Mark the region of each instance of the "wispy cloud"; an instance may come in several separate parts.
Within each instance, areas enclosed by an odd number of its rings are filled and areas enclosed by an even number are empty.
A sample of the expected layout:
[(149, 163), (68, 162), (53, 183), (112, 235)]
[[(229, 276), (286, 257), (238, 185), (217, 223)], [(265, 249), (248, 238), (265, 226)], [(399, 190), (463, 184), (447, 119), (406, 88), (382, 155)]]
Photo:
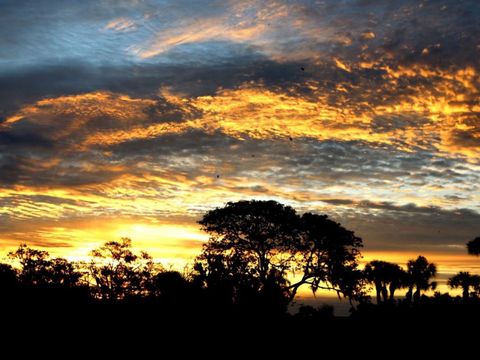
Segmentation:
[(134, 21), (130, 19), (124, 18), (119, 18), (112, 20), (107, 23), (104, 28), (106, 30), (111, 30), (121, 32), (125, 32), (132, 31), (136, 30), (136, 26)]

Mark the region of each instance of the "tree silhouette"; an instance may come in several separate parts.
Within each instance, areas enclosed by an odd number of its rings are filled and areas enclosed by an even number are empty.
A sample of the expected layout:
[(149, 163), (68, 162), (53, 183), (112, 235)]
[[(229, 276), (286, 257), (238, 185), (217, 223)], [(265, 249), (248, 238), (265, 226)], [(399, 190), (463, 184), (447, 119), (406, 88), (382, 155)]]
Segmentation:
[(9, 253), (8, 256), (12, 259), (18, 262), (20, 266), (19, 279), (21, 283), (32, 285), (40, 285), (49, 281), (45, 277), (45, 270), (48, 266), (48, 260), (49, 256), (48, 252), (29, 248), (26, 244), (22, 244), (14, 251)]
[(158, 274), (154, 276), (152, 281), (155, 289), (158, 293), (155, 295), (162, 296), (171, 296), (182, 291), (185, 287), (188, 282), (178, 271), (166, 271)]
[(470, 296), (470, 288), (477, 289), (480, 285), (480, 276), (476, 275), (472, 275), (468, 272), (459, 272), (448, 280), (448, 284), (452, 289), (461, 288), (462, 290), (462, 296), (464, 301), (468, 300)]
[[(414, 260), (409, 260), (407, 264), (407, 271), (409, 283), (409, 289), (407, 293), (407, 299), (410, 300), (413, 298), (414, 302), (419, 302), (421, 295), (421, 291), (426, 291), (430, 289), (435, 289), (437, 284), (438, 283), (429, 281), (436, 276), (437, 269), (435, 264), (429, 263), (427, 259), (423, 256), (419, 256)], [(413, 293), (414, 288), (415, 292)]]
[(367, 280), (374, 285), (376, 292), (377, 304), (388, 301), (393, 302), (395, 291), (400, 288), (406, 286), (406, 273), (399, 265), (392, 263), (379, 260), (374, 260), (366, 264), (364, 271)]
[(408, 287), (409, 283), (408, 279), (409, 279), (407, 272), (398, 265), (396, 264), (391, 264), (393, 265), (390, 269), (390, 281), (389, 288), (390, 296), (389, 300), (394, 303), (394, 298), (396, 290)]
[(466, 244), (467, 248), (469, 254), (479, 256), (480, 254), (480, 237), (476, 237), (476, 238), (470, 241)]
[(50, 282), (59, 286), (65, 287), (72, 288), (79, 285), (82, 274), (76, 267), (74, 264), (62, 258), (55, 258), (49, 261), (49, 272)]
[(202, 252), (196, 259), (194, 266), (194, 271), (192, 275), (193, 283), (207, 290), (211, 301), (219, 302), (221, 306), (248, 306), (255, 294), (260, 291), (261, 285), (254, 268), (249, 265), (256, 259), (252, 256), (242, 256), (241, 253), (233, 251), (223, 253), (205, 246)]
[(319, 289), (334, 290), (350, 299), (363, 299), (365, 295), (363, 288), (362, 272), (358, 268), (358, 259), (362, 245), (362, 239), (358, 237), (351, 231), (346, 229), (339, 224), (329, 219), (328, 216), (306, 213), (301, 216), (300, 227), (300, 239), (290, 243), (289, 251), (294, 257), (293, 269), (302, 275), (300, 279), (290, 286), (291, 290), (291, 301), (301, 285), (308, 284), (314, 293)]
[(77, 270), (76, 266), (67, 260), (62, 258), (57, 258), (51, 259), (49, 253), (45, 251), (29, 248), (25, 243), (18, 247), (16, 251), (9, 253), (9, 257), (17, 261), (20, 266), (19, 277), (20, 283), (27, 286), (44, 286), (69, 288), (73, 288), (79, 284), (82, 273)]
[(100, 298), (107, 300), (119, 300), (128, 297), (145, 295), (150, 287), (149, 284), (152, 278), (155, 266), (150, 255), (143, 251), (138, 255), (133, 252), (131, 248), (131, 240), (128, 238), (122, 238), (120, 242), (113, 241), (107, 242), (102, 246), (96, 249), (91, 252), (92, 260), (89, 265), (89, 272), (95, 285), (95, 295)]
[[(354, 296), (357, 289), (357, 277), (353, 276), (357, 267), (357, 259), (362, 240), (324, 215), (304, 214), (301, 218), (292, 208), (273, 201), (251, 201), (228, 202), (225, 207), (209, 211), (200, 222), (203, 230), (212, 235), (209, 241), (204, 247), (196, 269), (210, 282), (227, 283), (231, 280), (240, 287), (258, 292), (263, 295), (276, 293), (290, 301), (294, 298), (298, 289), (303, 285), (309, 285), (314, 292), (321, 288), (335, 290), (347, 296)], [(293, 273), (297, 275), (294, 282), (287, 281), (287, 276)]]

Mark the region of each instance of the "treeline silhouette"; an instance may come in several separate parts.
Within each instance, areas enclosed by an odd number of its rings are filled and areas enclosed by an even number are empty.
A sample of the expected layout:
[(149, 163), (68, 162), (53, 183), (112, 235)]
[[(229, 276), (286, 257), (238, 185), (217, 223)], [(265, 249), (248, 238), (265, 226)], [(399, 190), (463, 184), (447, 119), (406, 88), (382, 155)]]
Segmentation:
[[(273, 201), (251, 201), (228, 202), (224, 207), (208, 211), (198, 223), (211, 237), (189, 268), (182, 272), (170, 270), (155, 262), (147, 252), (134, 252), (130, 238), (107, 242), (90, 253), (90, 262), (72, 262), (62, 258), (51, 257), (48, 252), (31, 248), (24, 244), (8, 254), (13, 264), (0, 264), (0, 305), (16, 316), (20, 313), (30, 316), (61, 314), (68, 317), (94, 316), (98, 319), (110, 316), (165, 319), (184, 319), (237, 321), (248, 319), (261, 319), (308, 324), (336, 321), (333, 307), (325, 305), (321, 307), (301, 306), (295, 311), (289, 311), (300, 288), (307, 285), (314, 293), (321, 289), (331, 290), (350, 303), (352, 319), (381, 319), (390, 318), (479, 316), (480, 277), (463, 271), (451, 277), (447, 284), (453, 289), (462, 289), (462, 296), (455, 297), (437, 292), (432, 296), (426, 296), (427, 291), (436, 289), (437, 266), (422, 256), (409, 260), (405, 269), (394, 263), (378, 260), (371, 261), (362, 268), (359, 263), (362, 240), (351, 231), (323, 215), (309, 213), (299, 214), (292, 208)], [(480, 236), (466, 244), (471, 255), (480, 255)], [(406, 289), (405, 297), (395, 296), (399, 289)], [(373, 298), (369, 295), (373, 289), (375, 294)]]

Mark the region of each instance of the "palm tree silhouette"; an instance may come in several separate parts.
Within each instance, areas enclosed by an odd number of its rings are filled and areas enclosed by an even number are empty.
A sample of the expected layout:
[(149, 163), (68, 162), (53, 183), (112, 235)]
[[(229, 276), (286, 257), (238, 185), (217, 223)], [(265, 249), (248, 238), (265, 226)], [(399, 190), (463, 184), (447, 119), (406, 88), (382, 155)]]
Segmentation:
[(460, 288), (462, 289), (462, 296), (464, 301), (468, 300), (470, 296), (470, 288), (477, 289), (480, 285), (480, 276), (476, 275), (472, 275), (468, 272), (459, 272), (448, 280), (449, 287), (453, 289)]
[(400, 288), (407, 286), (406, 277), (406, 272), (397, 264), (379, 260), (373, 260), (366, 265), (364, 271), (366, 279), (375, 286), (377, 300), (377, 304), (389, 301), (393, 302), (395, 291)]
[[(419, 302), (421, 296), (421, 292), (436, 288), (437, 283), (434, 281), (429, 281), (436, 276), (437, 269), (435, 264), (431, 263), (423, 256), (419, 256), (414, 260), (409, 260), (407, 264), (407, 270), (409, 285), (409, 289), (407, 293), (407, 299), (412, 301), (412, 294), (414, 302)], [(415, 292), (413, 293), (414, 288)]]
[(382, 294), (384, 296), (386, 291), (385, 280), (384, 267), (385, 261), (373, 260), (365, 266), (364, 270), (366, 279), (375, 286), (377, 303), (379, 305), (382, 301)]
[(394, 302), (395, 291), (401, 288), (408, 287), (408, 276), (407, 272), (398, 265), (391, 262), (388, 270), (390, 278), (389, 290), (390, 294), (390, 302)]

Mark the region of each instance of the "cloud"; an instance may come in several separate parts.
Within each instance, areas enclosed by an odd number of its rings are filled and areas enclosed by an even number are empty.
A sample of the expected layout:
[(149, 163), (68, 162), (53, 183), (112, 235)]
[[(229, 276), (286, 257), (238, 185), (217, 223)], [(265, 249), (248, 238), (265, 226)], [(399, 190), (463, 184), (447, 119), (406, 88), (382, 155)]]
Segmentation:
[[(334, 88), (314, 80), (285, 89), (271, 85), (245, 83), (234, 89), (221, 89), (212, 95), (192, 97), (177, 95), (166, 90), (160, 91), (160, 98), (135, 98), (128, 95), (98, 92), (44, 99), (32, 105), (27, 105), (4, 119), (2, 127), (6, 129), (16, 123), (21, 122), (19, 126), (12, 129), (3, 138), (25, 136), (25, 128), (40, 126), (44, 132), (49, 129), (53, 141), (75, 134), (78, 147), (95, 145), (106, 146), (136, 139), (148, 139), (171, 133), (180, 133), (192, 130), (211, 132), (219, 131), (230, 137), (263, 139), (310, 138), (321, 140), (364, 141), (376, 146), (389, 146), (408, 151), (426, 150), (449, 156), (464, 156), (474, 163), (478, 157), (476, 120), (478, 109), (474, 101), (477, 72), (470, 67), (453, 73), (416, 68), (382, 69), (384, 75), (377, 81), (384, 89), (384, 97), (376, 97), (376, 90), (363, 87), (364, 93), (357, 92), (352, 82), (363, 81), (362, 69), (354, 68), (353, 77), (337, 82)], [(394, 90), (401, 78), (403, 82), (409, 82), (405, 92), (393, 98)], [(439, 87), (443, 89), (441, 95), (436, 94)], [(63, 121), (57, 120), (62, 115)]]
[(446, 210), (436, 206), (417, 206), (413, 204), (407, 204), (399, 206), (389, 203), (379, 203), (363, 202), (356, 205), (367, 210), (363, 216), (363, 220), (358, 221), (357, 232), (367, 234), (366, 244), (371, 248), (418, 251), (437, 251), (455, 247), (463, 251), (465, 243), (476, 236), (480, 229), (479, 223), (480, 217), (479, 213), (470, 209), (458, 209)]
[[(121, 150), (126, 157), (135, 152), (151, 156), (149, 148), (161, 146), (167, 154), (178, 155), (175, 145), (165, 146), (169, 139), (185, 137), (187, 143), (194, 137), (204, 133), (211, 139), (225, 139), (196, 150), (220, 147), (239, 140), (275, 141), (286, 142), (297, 153), (306, 140), (321, 144), (350, 142), (388, 154), (395, 152), (404, 153), (402, 163), (424, 159), (423, 164), (427, 164), (435, 159), (467, 160), (469, 168), (457, 171), (453, 169), (420, 169), (408, 176), (419, 185), (432, 184), (432, 178), (454, 179), (458, 181), (477, 166), (478, 147), (473, 143), (458, 141), (458, 132), (473, 130), (470, 136), (475, 139), (475, 123), (464, 119), (476, 115), (475, 106), (469, 103), (474, 94), (476, 73), (467, 69), (454, 72), (431, 72), (421, 69), (384, 69), (380, 82), (388, 93), (399, 78), (413, 82), (406, 93), (394, 100), (388, 95), (382, 99), (374, 98), (376, 91), (357, 93), (351, 82), (361, 80), (362, 69), (352, 68), (354, 78), (348, 78), (332, 87), (313, 80), (285, 89), (275, 85), (245, 83), (234, 89), (222, 89), (211, 95), (201, 96), (180, 95), (163, 88), (155, 97), (136, 98), (128, 95), (108, 92), (98, 92), (47, 98), (25, 106), (5, 119), (1, 125), (0, 138), (4, 147), (13, 145), (16, 149), (15, 154), (3, 157), (4, 183), (46, 184), (54, 178), (66, 185), (92, 184), (114, 179), (132, 170), (125, 158), (119, 158), (112, 164), (115, 154)], [(402, 176), (406, 173), (397, 169), (395, 161), (381, 162), (378, 168), (369, 169), (369, 173), (383, 180)], [(365, 176), (365, 169), (361, 168), (356, 176), (354, 171), (339, 172), (330, 180)], [(54, 152), (60, 150), (71, 157), (52, 162)], [(43, 160), (47, 167), (32, 171), (28, 164)], [(345, 157), (339, 146), (330, 148), (336, 158)], [(296, 158), (297, 166), (310, 166), (312, 160)], [(44, 149), (35, 156), (31, 155), (31, 148)], [(438, 86), (444, 89), (440, 96), (435, 93)], [(453, 101), (461, 96), (463, 101)], [(193, 149), (189, 145), (188, 156)], [(82, 171), (83, 177), (76, 176)]]
[(163, 31), (157, 35), (157, 39), (144, 49), (140, 48), (133, 49), (134, 53), (138, 54), (139, 58), (150, 58), (164, 53), (175, 47), (185, 44), (189, 44), (208, 41), (213, 39), (217, 40), (227, 40), (233, 42), (239, 42), (244, 41), (257, 35), (264, 30), (264, 25), (236, 25), (231, 28), (224, 25), (221, 21), (214, 19), (197, 21), (190, 24), (182, 25), (176, 28)]
[[(478, 38), (480, 9), (477, 1), (396, 2), (348, 1), (270, 1), (212, 2), (196, 1), (151, 1), (84, 1), (67, 8), (58, 1), (4, 2), (0, 27), (1, 40), (0, 71), (0, 217), (5, 240), (12, 244), (22, 237), (35, 239), (37, 245), (67, 245), (94, 244), (103, 234), (90, 234), (86, 229), (117, 218), (151, 237), (158, 219), (169, 219), (178, 226), (191, 226), (203, 212), (228, 200), (273, 198), (305, 211), (327, 212), (361, 234), (371, 249), (411, 249), (458, 246), (478, 231), (480, 150)], [(110, 228), (108, 238), (120, 235)]]
[(130, 19), (124, 18), (119, 18), (112, 20), (107, 23), (104, 28), (106, 30), (110, 30), (122, 32), (134, 31), (136, 28), (135, 22)]
[[(142, 59), (155, 57), (163, 54), (176, 47), (212, 41), (227, 41), (235, 43), (250, 43), (261, 46), (264, 41), (262, 38), (264, 34), (273, 32), (269, 28), (273, 22), (288, 18), (288, 7), (278, 0), (267, 3), (261, 3), (257, 1), (247, 1), (239, 2), (227, 1), (225, 5), (229, 10), (221, 13), (212, 13), (202, 10), (193, 15), (173, 19), (167, 28), (161, 30), (154, 34), (152, 39), (141, 45), (133, 46), (132, 51)], [(154, 21), (156, 17), (150, 17), (149, 21)]]

